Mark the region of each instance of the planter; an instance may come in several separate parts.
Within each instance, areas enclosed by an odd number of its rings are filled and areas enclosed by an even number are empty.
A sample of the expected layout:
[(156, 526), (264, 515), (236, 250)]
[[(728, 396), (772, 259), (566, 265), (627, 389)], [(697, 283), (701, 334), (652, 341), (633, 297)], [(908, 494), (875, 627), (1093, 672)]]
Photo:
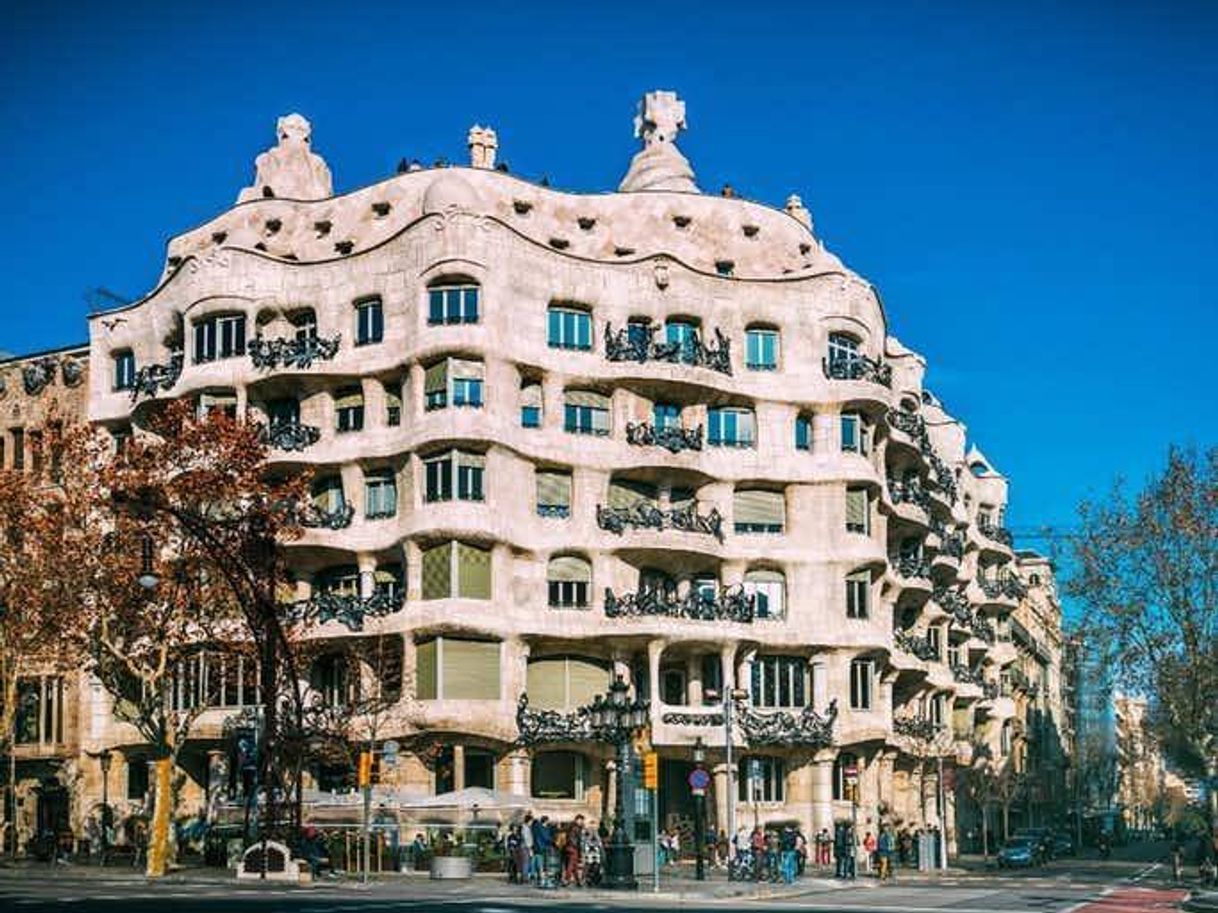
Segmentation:
[(434, 856), (430, 864), (430, 879), (435, 880), (464, 879), (473, 878), (473, 861), (471, 857), (465, 856)]

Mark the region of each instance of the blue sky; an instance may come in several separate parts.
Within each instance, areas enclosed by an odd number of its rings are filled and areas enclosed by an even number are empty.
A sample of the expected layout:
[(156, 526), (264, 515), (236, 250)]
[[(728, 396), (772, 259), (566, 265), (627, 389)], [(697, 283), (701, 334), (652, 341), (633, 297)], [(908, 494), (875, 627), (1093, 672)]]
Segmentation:
[(794, 3), (585, 4), (377, 3), (10, 3), (0, 49), (0, 117), (4, 134), (0, 187), (7, 222), (0, 251), (0, 348), (20, 353), (84, 339), (85, 290), (101, 285), (134, 298), (156, 280), (168, 238), (226, 208), (252, 176), (252, 158), (272, 142), (275, 116), (297, 109), (314, 122), (314, 147), (329, 161), (339, 192), (388, 177), (400, 157), (463, 159), (465, 130), (475, 121), (493, 125), (512, 170), (573, 190), (614, 188), (635, 149), (630, 127), (635, 100), (647, 88), (674, 88), (687, 99), (690, 130), (680, 142), (707, 190), (731, 182), (742, 195), (779, 205), (790, 191), (802, 194), (827, 245), (881, 290), (895, 335), (930, 359), (930, 383), (1012, 484), (1011, 526), (1070, 525), (1075, 503), (1121, 474), (1137, 482), (1161, 464), (1170, 442), (1213, 443), (1218, 220), (1218, 5), (1202, 3)]

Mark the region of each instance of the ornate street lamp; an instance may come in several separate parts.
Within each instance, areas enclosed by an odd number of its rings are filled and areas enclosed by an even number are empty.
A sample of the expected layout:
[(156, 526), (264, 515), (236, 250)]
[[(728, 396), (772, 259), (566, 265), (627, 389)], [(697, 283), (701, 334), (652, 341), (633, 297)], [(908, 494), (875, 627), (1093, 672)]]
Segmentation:
[(702, 737), (697, 736), (692, 752), (695, 769), (690, 778), (690, 784), (693, 795), (695, 815), (696, 880), (702, 881), (706, 880), (705, 858), (706, 808), (705, 786), (706, 774), (703, 766), (706, 758), (706, 752)]
[(633, 735), (647, 724), (649, 702), (638, 698), (631, 700), (628, 686), (620, 675), (611, 685), (607, 696), (596, 695), (590, 708), (593, 733), (597, 739), (615, 744), (617, 751), (614, 827), (606, 848), (605, 875), (604, 887), (608, 889), (636, 890), (638, 886), (634, 873), (634, 848), (624, 826), (625, 814), (624, 784), (629, 762), (629, 746)]
[(141, 554), (142, 558), (141, 571), (137, 578), (138, 585), (148, 591), (154, 590), (159, 585), (160, 579), (156, 573), (153, 564), (153, 557), (154, 547), (151, 537), (146, 536), (142, 539), (141, 548)]
[(104, 868), (106, 864), (108, 852), (109, 830), (111, 826), (111, 812), (108, 802), (108, 781), (112, 760), (112, 754), (110, 750), (104, 749), (97, 755), (102, 776), (101, 844), (101, 864)]

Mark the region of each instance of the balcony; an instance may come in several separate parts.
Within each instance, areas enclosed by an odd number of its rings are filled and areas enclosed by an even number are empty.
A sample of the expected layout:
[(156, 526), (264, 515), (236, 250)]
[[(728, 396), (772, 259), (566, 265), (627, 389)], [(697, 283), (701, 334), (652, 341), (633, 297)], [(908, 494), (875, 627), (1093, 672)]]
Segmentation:
[(304, 424), (298, 421), (292, 420), (272, 423), (262, 427), (261, 438), (264, 443), (275, 449), (292, 452), (301, 452), (319, 441), (321, 437), (321, 429), (315, 426)]
[(354, 505), (345, 502), (342, 506), (333, 509), (325, 508), (316, 504), (312, 504), (300, 509), (297, 515), (297, 520), (302, 527), (335, 530), (345, 529), (350, 526), (354, 515)]
[(837, 707), (835, 699), (829, 705), (825, 714), (818, 713), (809, 705), (797, 714), (789, 711), (775, 711), (763, 712), (743, 704), (738, 704), (735, 716), (750, 747), (770, 746), (791, 747), (827, 748), (833, 745), (833, 727), (837, 714)]
[(697, 710), (690, 709), (665, 711), (661, 716), (661, 722), (666, 725), (699, 727), (721, 729), (725, 724), (725, 718), (723, 713), (713, 708), (701, 708)]
[(695, 331), (692, 338), (679, 342), (657, 341), (655, 335), (659, 327), (653, 324), (623, 328), (615, 332), (611, 323), (607, 323), (605, 333), (605, 355), (607, 360), (613, 362), (661, 362), (707, 368), (728, 375), (732, 374), (730, 358), (730, 341), (716, 328), (714, 332), (717, 344), (713, 347), (705, 345), (700, 334)]
[(981, 672), (963, 664), (953, 664), (951, 669), (954, 680), (962, 684), (968, 684), (975, 685), (980, 687), (985, 685), (985, 679)]
[(951, 505), (955, 504), (958, 498), (958, 490), (955, 477), (949, 466), (934, 453), (927, 453), (926, 458), (931, 468), (930, 486), (941, 491)]
[(598, 504), (596, 510), (597, 525), (602, 529), (620, 535), (626, 528), (663, 530), (670, 529), (678, 531), (712, 535), (720, 542), (724, 542), (723, 517), (714, 507), (707, 515), (698, 514), (695, 502), (691, 502), (683, 506), (665, 510), (648, 501), (640, 501), (628, 507), (607, 507)]
[(888, 477), (887, 484), (891, 501), (895, 504), (909, 503), (918, 507), (929, 514), (931, 507), (931, 500), (920, 479), (914, 477), (904, 480)]
[(1006, 528), (994, 525), (988, 518), (982, 518), (978, 520), (977, 527), (978, 531), (985, 537), (1008, 547), (1013, 547), (1013, 538), (1011, 533)]
[(590, 708), (585, 706), (568, 713), (551, 710), (537, 710), (530, 708), (527, 693), (522, 693), (518, 701), (516, 719), (518, 734), (517, 743), (526, 746), (551, 743), (588, 742), (595, 738)]
[(902, 717), (894, 715), (892, 723), (894, 733), (905, 737), (924, 742), (934, 741), (942, 727), (927, 718), (917, 717)]
[(940, 652), (939, 647), (924, 636), (918, 636), (902, 630), (896, 630), (894, 634), (894, 643), (899, 649), (924, 661), (934, 661), (940, 659)]
[(890, 557), (890, 563), (900, 577), (908, 579), (913, 578), (930, 578), (930, 559), (924, 555), (918, 554), (905, 554)]
[(828, 358), (822, 359), (822, 366), (825, 377), (831, 380), (860, 380), (869, 381), (890, 388), (892, 383), (892, 368), (880, 361), (861, 355), (848, 357)]
[(320, 361), (333, 359), (339, 350), (341, 337), (337, 335), (331, 338), (312, 336), (266, 339), (258, 335), (248, 343), (247, 351), (255, 368), (265, 370), (278, 368), (307, 369)]
[(365, 597), (356, 594), (327, 591), (315, 592), (307, 599), (289, 603), (283, 607), (289, 619), (298, 623), (324, 624), (335, 620), (353, 631), (362, 631), (366, 618), (377, 618), (396, 613), (403, 608), (404, 595), (399, 587), (394, 590), (378, 590)]
[(951, 590), (944, 587), (935, 587), (932, 593), (931, 599), (955, 619), (958, 624), (965, 627), (969, 627), (973, 619), (973, 614), (966, 598), (958, 590)]
[(170, 390), (177, 382), (181, 375), (184, 363), (184, 352), (172, 352), (168, 364), (149, 364), (138, 369), (133, 380), (130, 393), (133, 402), (143, 396), (156, 397), (160, 392)]
[(607, 587), (604, 593), (604, 609), (606, 617), (655, 617), (678, 618), (699, 621), (723, 621), (751, 624), (755, 619), (756, 597), (737, 586), (720, 589), (714, 594), (694, 588), (681, 598), (671, 591), (660, 588), (646, 589), (618, 597)]
[(626, 439), (629, 444), (641, 446), (659, 446), (675, 454), (684, 450), (701, 451), (703, 446), (703, 429), (701, 425), (691, 429), (674, 426), (656, 428), (653, 424), (645, 422), (635, 423), (626, 424)]

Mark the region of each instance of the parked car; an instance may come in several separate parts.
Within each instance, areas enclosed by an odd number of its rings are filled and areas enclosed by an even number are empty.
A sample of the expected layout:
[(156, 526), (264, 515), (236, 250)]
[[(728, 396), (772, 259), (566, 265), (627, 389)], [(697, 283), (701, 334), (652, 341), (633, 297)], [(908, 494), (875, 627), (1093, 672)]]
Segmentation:
[(1015, 837), (1026, 838), (1034, 841), (1037, 847), (1039, 857), (1038, 862), (1042, 863), (1053, 859), (1055, 855), (1054, 836), (1053, 831), (1046, 827), (1033, 827), (1016, 830)]
[(1000, 868), (1021, 868), (1030, 867), (1040, 864), (1042, 858), (1038, 843), (1035, 838), (1015, 836), (1007, 840), (997, 854), (997, 863)]
[(1057, 831), (1052, 834), (1053, 846), (1053, 856), (1058, 857), (1072, 856), (1076, 855), (1077, 851), (1073, 837), (1069, 834), (1063, 831)]

